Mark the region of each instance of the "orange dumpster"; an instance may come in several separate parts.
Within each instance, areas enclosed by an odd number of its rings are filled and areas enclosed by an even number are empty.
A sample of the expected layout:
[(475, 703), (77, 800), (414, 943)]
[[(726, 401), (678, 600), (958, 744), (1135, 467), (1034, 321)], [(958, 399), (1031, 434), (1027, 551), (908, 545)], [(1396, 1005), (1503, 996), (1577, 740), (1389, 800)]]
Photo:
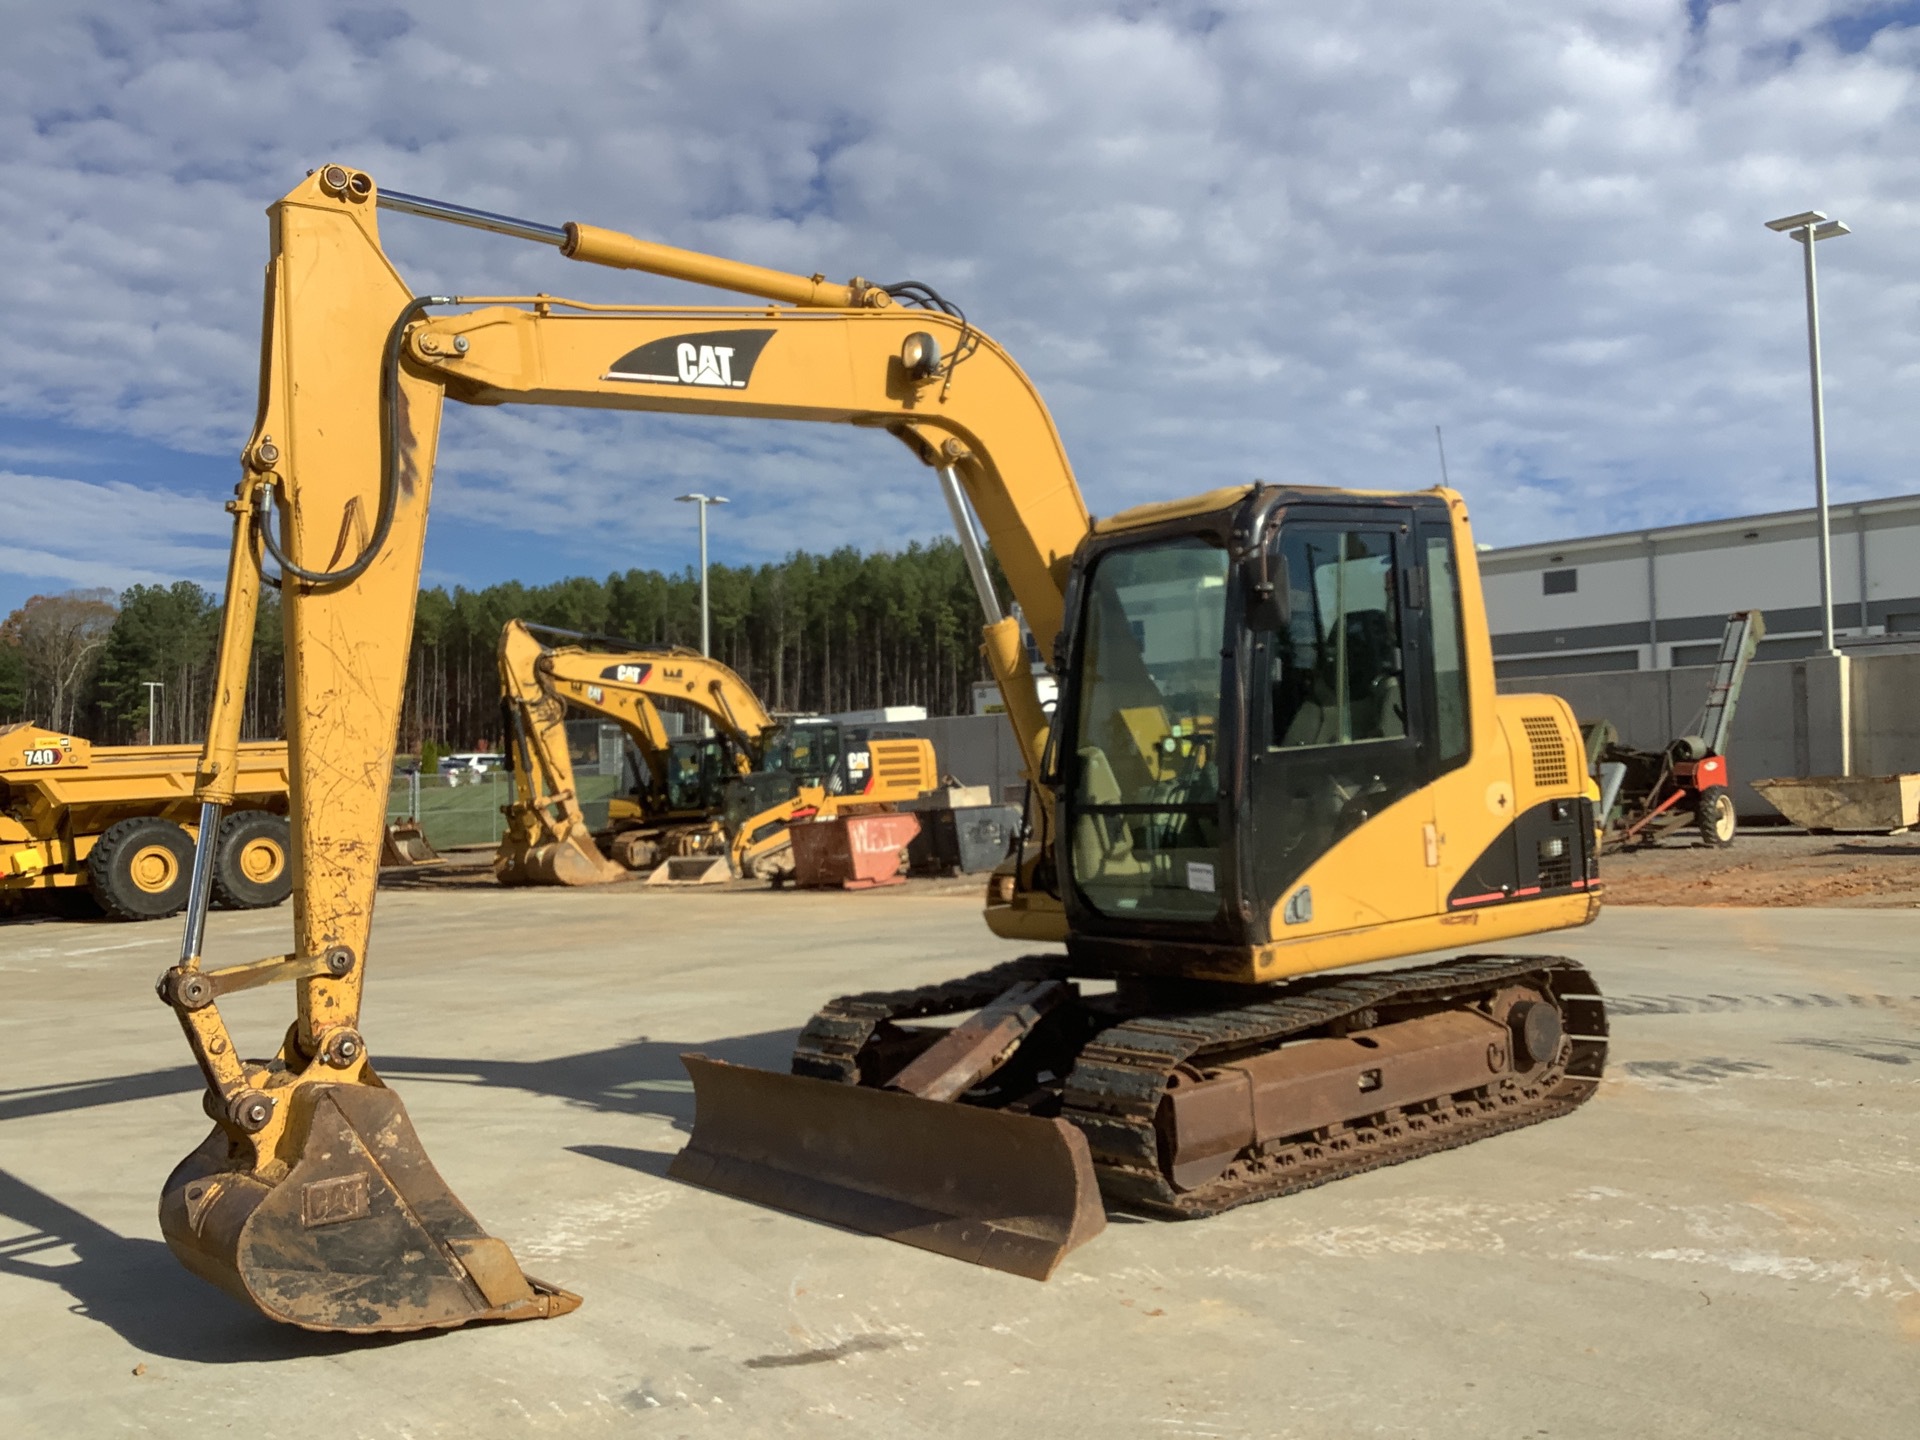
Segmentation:
[(921, 829), (918, 817), (911, 813), (883, 813), (846, 816), (791, 825), (795, 883), (800, 886), (863, 889), (905, 882), (907, 847)]

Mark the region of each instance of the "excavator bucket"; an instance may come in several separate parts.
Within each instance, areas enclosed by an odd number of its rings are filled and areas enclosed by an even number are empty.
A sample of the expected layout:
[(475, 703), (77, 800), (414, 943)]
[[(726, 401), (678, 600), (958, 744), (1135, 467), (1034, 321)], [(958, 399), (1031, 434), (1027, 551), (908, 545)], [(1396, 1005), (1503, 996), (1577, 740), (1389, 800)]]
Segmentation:
[(588, 886), (610, 883), (625, 878), (629, 873), (625, 868), (604, 856), (589, 838), (571, 835), (566, 838), (515, 849), (504, 845), (494, 861), (494, 872), (502, 885), (541, 885)]
[(580, 1304), (579, 1297), (524, 1275), (505, 1243), (489, 1235), (455, 1197), (427, 1157), (397, 1095), (382, 1086), (322, 1083), (295, 1090), (283, 1152), (295, 1157), (283, 1179), (269, 1184), (245, 1168), (251, 1153), (218, 1129), (173, 1171), (162, 1194), (159, 1220), (168, 1246), (189, 1270), (281, 1321), (312, 1330), (369, 1333), (449, 1328), (475, 1321), (543, 1318), (567, 1314)]
[(650, 886), (661, 887), (699, 885), (726, 883), (733, 878), (730, 861), (723, 855), (671, 856), (652, 871), (647, 882)]
[(1067, 1253), (1102, 1231), (1106, 1219), (1085, 1137), (1067, 1122), (736, 1066), (692, 1054), (681, 1057), (695, 1085), (696, 1121), (692, 1136), (668, 1172), (684, 1182), (1033, 1279), (1047, 1279)]
[(384, 827), (380, 868), (411, 868), (445, 864), (444, 860), (427, 839), (418, 820), (409, 819), (390, 823)]

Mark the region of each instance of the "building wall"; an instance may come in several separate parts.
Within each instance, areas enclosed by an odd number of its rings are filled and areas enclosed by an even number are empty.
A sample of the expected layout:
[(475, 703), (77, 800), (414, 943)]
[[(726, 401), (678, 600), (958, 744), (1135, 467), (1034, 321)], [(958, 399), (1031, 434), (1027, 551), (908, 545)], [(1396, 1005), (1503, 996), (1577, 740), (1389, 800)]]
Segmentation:
[(997, 802), (1021, 804), (1026, 791), (1018, 742), (1004, 713), (931, 718), (892, 727), (932, 741), (939, 775), (952, 777), (962, 785), (990, 786)]
[[(1820, 629), (1816, 516), (1811, 509), (1731, 520), (1489, 551), (1479, 557), (1497, 661), (1504, 676), (1662, 669), (1709, 662), (1728, 613), (1751, 608), (1765, 612), (1768, 634), (1760, 659), (1794, 659), (1816, 651)], [(1832, 507), (1831, 517), (1834, 618), (1837, 638), (1920, 632), (1920, 495)], [(1547, 572), (1574, 570), (1577, 588), (1570, 593), (1546, 594)]]

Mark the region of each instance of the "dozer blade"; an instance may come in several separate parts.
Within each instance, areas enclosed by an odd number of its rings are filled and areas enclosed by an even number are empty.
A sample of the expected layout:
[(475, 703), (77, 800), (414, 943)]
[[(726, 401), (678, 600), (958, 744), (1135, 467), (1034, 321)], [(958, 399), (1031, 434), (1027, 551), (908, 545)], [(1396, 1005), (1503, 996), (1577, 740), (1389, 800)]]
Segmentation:
[(502, 849), (493, 864), (496, 876), (502, 885), (541, 885), (588, 886), (610, 883), (625, 878), (629, 872), (622, 866), (606, 858), (590, 840), (576, 836), (515, 850)]
[(488, 1234), (452, 1193), (427, 1157), (397, 1095), (382, 1086), (319, 1084), (295, 1089), (283, 1152), (297, 1156), (282, 1180), (269, 1184), (245, 1168), (250, 1149), (234, 1145), (219, 1128), (169, 1176), (160, 1204), (161, 1229), (171, 1250), (188, 1269), (253, 1305), (269, 1317), (311, 1330), (367, 1333), (449, 1328), (475, 1321), (532, 1319), (563, 1315), (578, 1307), (579, 1297), (523, 1275), (506, 1244)]
[(699, 1055), (684, 1055), (697, 1097), (695, 1131), (668, 1174), (684, 1182), (1033, 1279), (1046, 1280), (1066, 1254), (1104, 1229), (1105, 1216), (1085, 1137), (1065, 1122), (725, 1064)]

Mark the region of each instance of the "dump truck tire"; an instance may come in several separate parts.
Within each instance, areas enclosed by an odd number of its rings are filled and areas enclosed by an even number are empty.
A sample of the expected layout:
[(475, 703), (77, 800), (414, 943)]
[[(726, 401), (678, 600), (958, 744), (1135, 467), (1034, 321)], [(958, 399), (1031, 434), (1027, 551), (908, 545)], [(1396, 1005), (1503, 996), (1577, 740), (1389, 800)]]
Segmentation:
[(231, 909), (268, 908), (282, 903), (291, 891), (290, 826), (285, 818), (263, 811), (241, 811), (227, 817), (220, 826), (213, 872), (213, 898), (221, 907)]
[(1701, 791), (1697, 808), (1697, 827), (1702, 840), (1711, 847), (1726, 848), (1732, 844), (1737, 830), (1737, 816), (1729, 789), (1721, 786), (1710, 786)]
[(179, 825), (154, 817), (140, 817), (119, 822), (104, 833), (87, 858), (90, 890), (109, 917), (124, 920), (156, 919), (170, 916), (182, 910), (189, 895), (194, 854), (193, 842)]

